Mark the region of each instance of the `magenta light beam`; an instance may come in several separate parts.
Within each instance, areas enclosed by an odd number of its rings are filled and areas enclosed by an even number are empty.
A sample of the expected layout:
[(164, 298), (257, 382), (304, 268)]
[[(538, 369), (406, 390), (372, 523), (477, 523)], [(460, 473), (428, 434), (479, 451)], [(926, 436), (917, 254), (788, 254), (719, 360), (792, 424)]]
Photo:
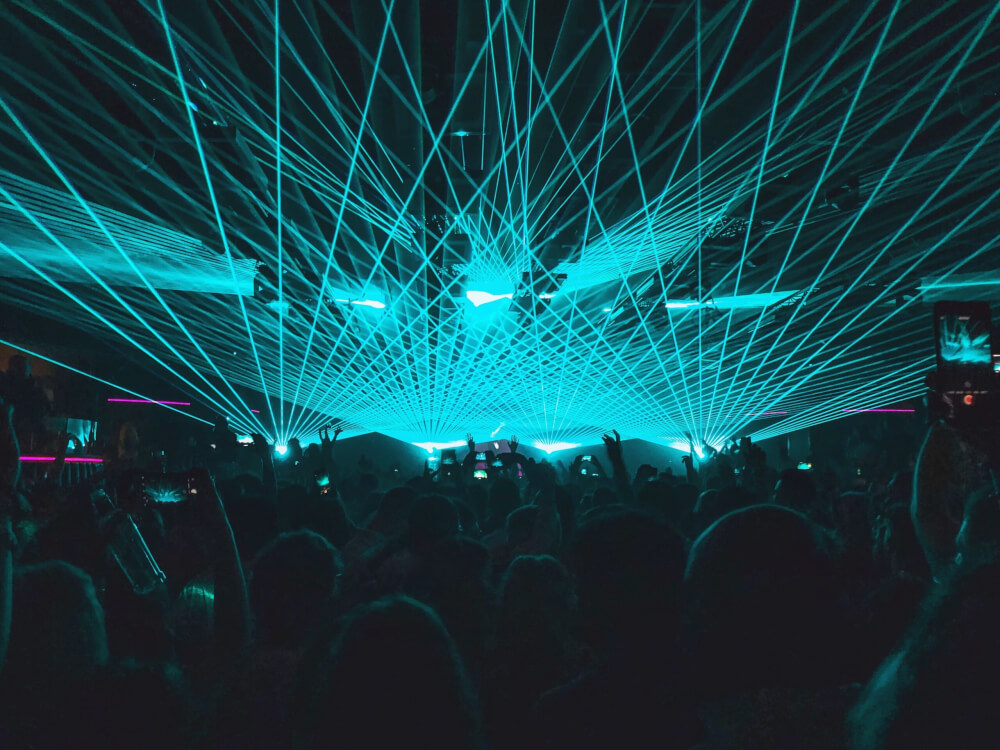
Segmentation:
[[(85, 463), (98, 464), (103, 463), (103, 459), (92, 457), (67, 457), (64, 459), (66, 463)], [(26, 462), (42, 463), (45, 462), (55, 462), (56, 458), (53, 456), (21, 456), (19, 461)]]
[(173, 406), (191, 406), (190, 402), (171, 401), (161, 400), (163, 401), (142, 399), (122, 398), (109, 398), (106, 400), (110, 403), (125, 403), (148, 404), (153, 404)]
[(874, 408), (870, 409), (844, 409), (843, 413), (915, 413), (915, 409), (878, 408)]

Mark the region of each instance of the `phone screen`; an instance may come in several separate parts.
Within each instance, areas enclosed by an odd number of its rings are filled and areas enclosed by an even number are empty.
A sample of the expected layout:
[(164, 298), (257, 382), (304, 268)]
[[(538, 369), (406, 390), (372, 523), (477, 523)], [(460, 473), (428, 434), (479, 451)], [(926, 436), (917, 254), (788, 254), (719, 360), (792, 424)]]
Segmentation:
[(477, 452), (476, 455), (476, 460), (481, 461), (486, 459), (486, 453), (484, 452)]
[(190, 476), (186, 473), (144, 474), (140, 475), (143, 494), (149, 502), (161, 504), (166, 503), (178, 503), (197, 495), (197, 490)]
[(474, 478), (478, 480), (482, 480), (487, 479), (487, 471), (478, 469), (474, 471)]
[(812, 464), (809, 462), (799, 462), (796, 469), (807, 471), (812, 469)]
[(937, 363), (939, 372), (946, 373), (966, 374), (978, 371), (988, 372), (993, 367), (993, 357), (991, 335), (991, 315), (988, 303), (956, 303), (938, 302), (934, 307)]
[(441, 451), (441, 463), (445, 465), (451, 465), (456, 463), (456, 451), (453, 449), (446, 449)]

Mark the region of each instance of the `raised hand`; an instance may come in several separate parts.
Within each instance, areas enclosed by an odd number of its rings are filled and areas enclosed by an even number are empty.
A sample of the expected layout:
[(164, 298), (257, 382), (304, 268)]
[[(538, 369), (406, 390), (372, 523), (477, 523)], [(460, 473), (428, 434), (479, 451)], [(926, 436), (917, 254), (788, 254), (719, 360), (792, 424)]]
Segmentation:
[(519, 446), (519, 442), (516, 435), (512, 435), (509, 441), (509, 446), (512, 453), (516, 453)]
[(343, 427), (339, 425), (338, 425), (334, 428), (333, 435), (333, 441), (336, 441), (337, 437), (343, 432)]
[(466, 442), (470, 453), (474, 453), (476, 446), (476, 441), (471, 433), (467, 433), (466, 438)]
[(604, 443), (608, 457), (612, 464), (619, 464), (622, 460), (622, 456), (621, 439), (619, 434), (616, 430), (612, 430), (612, 435), (606, 434), (602, 435), (602, 440)]
[(331, 442), (330, 437), (330, 425), (326, 425), (319, 428), (319, 435), (321, 446), (325, 447), (327, 445)]

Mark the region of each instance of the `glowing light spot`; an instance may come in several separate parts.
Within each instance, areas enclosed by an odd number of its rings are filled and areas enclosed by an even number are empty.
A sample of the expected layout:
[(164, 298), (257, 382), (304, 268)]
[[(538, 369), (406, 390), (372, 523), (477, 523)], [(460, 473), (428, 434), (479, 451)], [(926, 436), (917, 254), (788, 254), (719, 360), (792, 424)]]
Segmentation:
[(483, 291), (467, 290), (466, 297), (475, 307), (505, 299), (513, 299), (513, 293), (501, 294), (494, 294)]
[(280, 456), (285, 456), (288, 451), (288, 446), (285, 444), (276, 444), (275, 447), (275, 453)]
[(580, 443), (575, 443), (560, 441), (534, 441), (532, 444), (535, 448), (549, 454), (579, 447)]

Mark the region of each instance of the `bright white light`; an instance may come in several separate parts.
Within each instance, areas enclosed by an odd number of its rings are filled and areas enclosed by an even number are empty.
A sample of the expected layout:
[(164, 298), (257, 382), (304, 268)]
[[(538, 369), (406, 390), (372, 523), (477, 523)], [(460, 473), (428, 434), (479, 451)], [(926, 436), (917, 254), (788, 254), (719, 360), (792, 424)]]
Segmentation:
[(286, 444), (275, 444), (275, 453), (280, 456), (284, 456), (288, 453), (288, 448)]
[(673, 441), (668, 444), (668, 448), (669, 447), (687, 454), (690, 450), (690, 446), (687, 442), (679, 441)]
[(539, 295), (539, 298), (544, 299), (551, 299), (556, 296), (554, 293), (544, 293)]
[(412, 445), (425, 449), (428, 453), (432, 453), (436, 450), (454, 448), (458, 448), (466, 445), (465, 440), (455, 440), (457, 441), (445, 442), (413, 442)]
[(608, 313), (612, 312), (612, 308), (608, 307), (604, 307), (602, 311), (606, 313)]
[(720, 310), (745, 309), (752, 309), (770, 306), (781, 302), (795, 294), (796, 290), (767, 293), (758, 293), (725, 297), (718, 297), (702, 302), (695, 300), (667, 300), (664, 305), (666, 309), (684, 309), (700, 307), (710, 307)]
[(466, 298), (476, 307), (503, 299), (512, 299), (514, 293), (499, 294), (495, 294), (483, 291), (466, 290)]
[(353, 305), (368, 307), (376, 309), (383, 309), (387, 306), (383, 302), (376, 300), (353, 300), (352, 303)]
[(555, 452), (576, 448), (581, 445), (578, 443), (574, 443), (558, 441), (549, 442), (543, 441), (535, 441), (531, 444), (537, 449), (543, 451), (547, 454), (551, 454)]

